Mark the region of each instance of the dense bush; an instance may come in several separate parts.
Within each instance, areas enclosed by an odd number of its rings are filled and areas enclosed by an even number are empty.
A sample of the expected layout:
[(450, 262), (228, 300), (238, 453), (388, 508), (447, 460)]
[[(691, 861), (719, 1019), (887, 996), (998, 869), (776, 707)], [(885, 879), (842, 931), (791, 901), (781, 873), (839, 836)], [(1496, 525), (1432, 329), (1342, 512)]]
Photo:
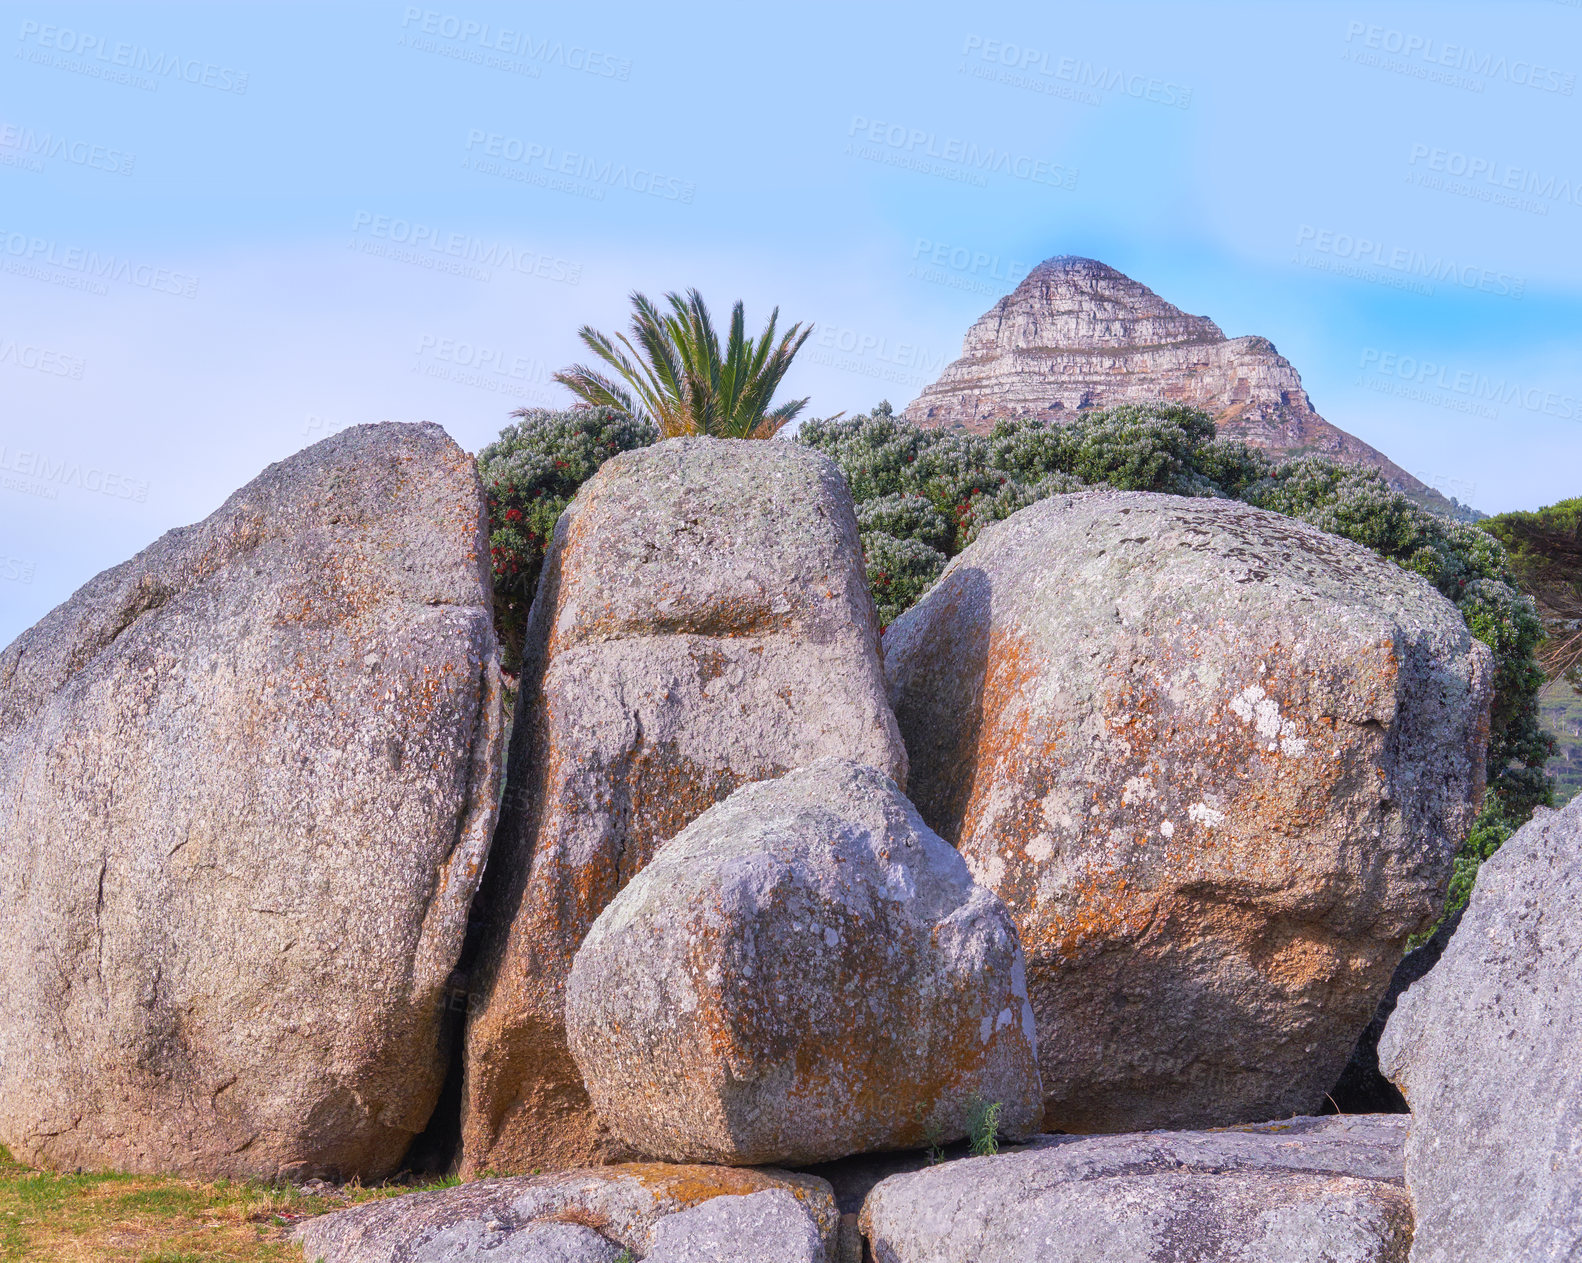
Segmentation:
[[(1127, 406), (1081, 414), (1067, 421), (1001, 421), (986, 435), (922, 429), (897, 418), (886, 403), (863, 417), (805, 423), (797, 439), (829, 455), (843, 469), (856, 503), (869, 582), (882, 623), (890, 623), (919, 599), (943, 569), (986, 526), (1048, 495), (1104, 484), (1122, 489), (1238, 499), (1296, 517), (1362, 544), (1426, 578), (1458, 607), (1473, 634), (1495, 651), (1496, 695), (1488, 766), (1491, 795), (1457, 863), (1457, 898), (1480, 862), (1550, 794), (1542, 769), (1553, 743), (1538, 727), (1537, 694), (1544, 677), (1533, 657), (1544, 632), (1532, 601), (1515, 588), (1507, 551), (1489, 532), (1430, 512), (1389, 488), (1377, 472), (1312, 456), (1277, 464), (1240, 441), (1218, 439), (1206, 413), (1178, 405)], [(519, 657), (521, 634), (553, 522), (580, 484), (612, 454), (655, 441), (654, 428), (624, 419), (608, 408), (564, 412), (528, 411), (478, 458), (490, 506), (498, 622), (511, 664)]]
[(1541, 768), (1552, 746), (1538, 726), (1537, 692), (1544, 678), (1533, 657), (1543, 631), (1532, 602), (1516, 590), (1505, 550), (1489, 533), (1422, 508), (1387, 486), (1379, 472), (1311, 456), (1278, 464), (1240, 441), (1216, 439), (1213, 421), (1202, 411), (1178, 405), (1126, 406), (1085, 413), (1063, 423), (1039, 420), (999, 421), (987, 435), (921, 429), (896, 418), (885, 403), (863, 418), (806, 422), (797, 438), (831, 456), (845, 472), (857, 503), (871, 582), (882, 622), (889, 623), (922, 594), (945, 560), (959, 552), (987, 525), (1049, 494), (1103, 485), (1124, 489), (1237, 499), (1298, 518), (1365, 545), (1426, 579), (1458, 606), (1472, 633), (1495, 651), (1496, 693), (1488, 766), (1492, 794), (1480, 827), (1481, 845), (1549, 799)]
[(477, 456), (490, 517), (490, 552), (493, 571), (495, 621), (508, 670), (519, 669), (523, 633), (547, 546), (558, 517), (577, 490), (613, 454), (654, 443), (658, 433), (650, 423), (630, 419), (610, 408), (580, 408), (567, 411), (520, 409), (511, 414), (520, 419)]

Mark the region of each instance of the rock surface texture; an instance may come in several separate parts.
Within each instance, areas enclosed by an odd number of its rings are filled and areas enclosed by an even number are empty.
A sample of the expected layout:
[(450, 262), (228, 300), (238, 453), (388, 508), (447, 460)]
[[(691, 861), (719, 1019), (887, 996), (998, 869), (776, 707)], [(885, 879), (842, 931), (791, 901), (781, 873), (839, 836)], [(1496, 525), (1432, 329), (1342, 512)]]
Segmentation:
[(672, 1161), (799, 1165), (872, 1150), (914, 1148), (967, 1135), (974, 1105), (1001, 1104), (1000, 1127), (1009, 1135), (1027, 1135), (1040, 1117), (1034, 1029), (1017, 929), (999, 899), (973, 881), (961, 856), (937, 836), (883, 773), (843, 760), (826, 760), (775, 781), (744, 787), (682, 831), (605, 909), (579, 949), (567, 988), (569, 1043), (598, 1111), (618, 1137), (643, 1154)]
[[(687, 1252), (723, 1224), (761, 1219), (764, 1230), (776, 1229), (795, 1242), (799, 1223), (793, 1205), (811, 1225), (819, 1253), (808, 1252), (814, 1263), (834, 1248), (840, 1220), (829, 1185), (819, 1178), (782, 1171), (657, 1164), (627, 1164), (541, 1176), (484, 1180), (451, 1188), (365, 1204), (304, 1222), (294, 1233), (308, 1261), (322, 1257), (325, 1263), (464, 1263), (539, 1263), (560, 1258), (551, 1249), (563, 1249), (567, 1263), (608, 1263), (625, 1250), (642, 1259), (663, 1241), (676, 1263), (695, 1256)], [(659, 1237), (658, 1230), (671, 1215), (682, 1219), (681, 1226)], [(709, 1214), (687, 1218), (684, 1213), (701, 1206), (716, 1206)], [(724, 1253), (720, 1259), (757, 1257)]]
[(1209, 318), (1188, 315), (1113, 268), (1091, 259), (1061, 255), (1043, 262), (973, 325), (964, 339), (963, 354), (906, 408), (907, 419), (918, 425), (960, 427), (984, 433), (1001, 417), (1063, 418), (1088, 408), (1163, 401), (1200, 407), (1215, 418), (1221, 437), (1240, 438), (1278, 458), (1314, 453), (1378, 469), (1391, 485), (1425, 502), (1447, 502), (1368, 444), (1328, 423), (1314, 411), (1298, 374), (1265, 337), (1227, 338)]
[(649, 862), (657, 847), (743, 783), (775, 777), (826, 756), (847, 757), (880, 768), (904, 783), (907, 758), (885, 697), (877, 631), (849, 491), (832, 461), (787, 442), (676, 439), (613, 458), (583, 487), (558, 524), (529, 623), (522, 682), (496, 853), (480, 902), (483, 942), (474, 982), (478, 995), (467, 1038), (468, 1069), (463, 1108), (464, 1169), (514, 1171), (567, 1166), (616, 1156), (590, 1105), (564, 1041), (564, 984), (577, 946), (607, 902)]
[(1379, 1065), (1403, 1092), (1413, 1113), (1405, 1167), (1420, 1226), (1412, 1263), (1558, 1263), (1582, 1255), (1582, 913), (1582, 797), (1558, 813), (1542, 809), (1480, 868), (1468, 909), (1438, 964), (1400, 999), (1379, 1046)]
[(437, 426), (386, 424), (349, 429), (267, 469), (201, 524), (169, 532), (136, 557), (92, 580), (0, 655), (0, 1139), (18, 1158), (41, 1165), (242, 1176), (382, 1174), (393, 1168), (432, 1110), (444, 1071), (439, 1012), (489, 846), (499, 772), (502, 715), (482, 496), (472, 460)]
[(1407, 1124), (1405, 1116), (1300, 1119), (1261, 1126), (1201, 1133), (1153, 1133), (1106, 1137), (1040, 1137), (1039, 1145), (1021, 1152), (956, 1161), (884, 1180), (870, 1194), (860, 1219), (874, 1263), (1136, 1263), (1141, 1260), (1205, 1263), (1406, 1263), (1412, 1230), (1411, 1206), (1401, 1180), (1401, 1148)]
[(746, 1196), (719, 1197), (659, 1221), (652, 1234), (647, 1263), (716, 1263), (748, 1259), (755, 1263), (826, 1263), (825, 1244), (808, 1210), (791, 1194), (783, 1190), (768, 1190)]
[(1077, 1132), (1216, 1125), (1316, 1111), (1384, 992), (1405, 940), (1440, 907), (1452, 860), (1482, 794), (1492, 670), (1489, 650), (1471, 638), (1459, 613), (1424, 581), (1361, 547), (1294, 520), (1235, 502), (1111, 492), (1050, 497), (993, 526), (950, 564), (935, 587), (889, 629), (884, 642), (892, 699), (911, 757), (911, 794), (925, 820), (963, 852), (976, 878), (1007, 902), (1021, 930), (1037, 1027), (1047, 1129)]

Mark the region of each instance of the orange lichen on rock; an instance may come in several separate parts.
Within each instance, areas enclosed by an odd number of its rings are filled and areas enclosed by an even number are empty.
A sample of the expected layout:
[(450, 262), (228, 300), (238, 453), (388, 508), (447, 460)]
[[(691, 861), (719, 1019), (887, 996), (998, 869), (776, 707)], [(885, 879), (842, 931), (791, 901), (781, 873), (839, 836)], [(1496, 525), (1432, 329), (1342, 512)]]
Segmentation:
[(1433, 914), (1477, 799), (1490, 692), (1487, 657), (1451, 606), (1424, 582), (1362, 549), (1293, 520), (1234, 503), (1110, 492), (1050, 498), (989, 529), (948, 567), (933, 591), (886, 631), (886, 674), (911, 759), (913, 795), (924, 815), (1013, 910), (1028, 954), (1029, 989), (1039, 1026), (1047, 1126), (1067, 1130), (1148, 1128), (1271, 1116), (1317, 1107), (1372, 1010), (1406, 935)]
[(557, 525), (531, 616), (502, 819), (480, 903), (481, 948), (473, 974), (481, 999), (470, 1017), (463, 1117), (463, 1169), (516, 1171), (610, 1160), (622, 1154), (593, 1112), (564, 1042), (564, 984), (579, 944), (603, 908), (689, 823), (739, 787), (831, 755), (857, 758), (904, 781), (907, 758), (885, 699), (876, 630), (849, 493), (831, 462), (798, 445), (676, 439), (614, 458), (583, 489)]

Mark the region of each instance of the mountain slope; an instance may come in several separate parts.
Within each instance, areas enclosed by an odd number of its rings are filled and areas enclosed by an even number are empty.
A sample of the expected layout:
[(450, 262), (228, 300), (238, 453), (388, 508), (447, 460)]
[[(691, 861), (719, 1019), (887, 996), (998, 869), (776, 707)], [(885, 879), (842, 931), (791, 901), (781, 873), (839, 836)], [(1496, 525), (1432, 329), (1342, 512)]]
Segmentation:
[(1221, 436), (1240, 438), (1275, 455), (1291, 457), (1314, 453), (1378, 469), (1391, 485), (1429, 507), (1450, 511), (1451, 503), (1363, 441), (1329, 423), (1314, 410), (1297, 372), (1266, 337), (1227, 338), (1211, 319), (1186, 314), (1139, 283), (1099, 261), (1060, 255), (1041, 264), (972, 326), (964, 339), (963, 354), (906, 408), (906, 418), (919, 425), (986, 432), (997, 417), (1058, 416), (1116, 404), (1167, 401), (1200, 406), (1214, 417)]

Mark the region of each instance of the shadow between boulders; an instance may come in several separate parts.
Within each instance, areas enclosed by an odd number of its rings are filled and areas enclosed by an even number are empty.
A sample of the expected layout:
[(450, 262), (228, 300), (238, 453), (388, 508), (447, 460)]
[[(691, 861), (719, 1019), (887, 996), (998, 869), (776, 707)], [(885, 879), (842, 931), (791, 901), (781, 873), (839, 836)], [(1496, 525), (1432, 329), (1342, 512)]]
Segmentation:
[(1408, 1104), (1398, 1088), (1382, 1075), (1378, 1060), (1378, 1043), (1399, 999), (1411, 985), (1425, 977), (1441, 958), (1462, 918), (1461, 909), (1444, 920), (1428, 941), (1405, 955), (1393, 974), (1389, 987), (1375, 1014), (1361, 1034), (1347, 1064), (1321, 1109), (1319, 1114), (1410, 1113)]
[[(979, 766), (978, 746), (983, 723), (992, 629), (992, 588), (985, 571), (968, 565), (945, 575), (914, 609), (903, 614), (886, 632), (880, 648), (893, 644), (892, 637), (907, 636), (912, 620), (922, 618), (923, 607), (945, 606), (945, 613), (929, 618), (928, 626), (951, 629), (957, 635), (952, 645), (931, 645), (908, 656), (915, 671), (921, 664), (927, 679), (909, 681), (904, 691), (886, 668), (891, 701), (910, 762), (907, 793), (927, 824), (953, 846), (959, 846), (961, 826), (972, 797)], [(944, 733), (922, 713), (910, 713), (905, 698), (947, 698), (949, 712), (960, 717), (960, 722)]]

